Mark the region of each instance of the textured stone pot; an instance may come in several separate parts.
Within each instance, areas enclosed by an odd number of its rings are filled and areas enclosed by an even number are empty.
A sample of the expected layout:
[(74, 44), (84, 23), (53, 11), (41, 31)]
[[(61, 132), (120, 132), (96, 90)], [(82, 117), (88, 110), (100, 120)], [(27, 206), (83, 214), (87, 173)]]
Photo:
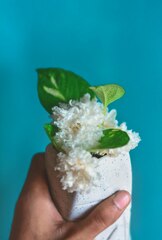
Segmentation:
[[(61, 184), (58, 177), (58, 172), (53, 170), (56, 164), (56, 153), (51, 144), (49, 144), (46, 149), (45, 157), (47, 174), (49, 182), (52, 197), (57, 208), (63, 217), (64, 219), (73, 220), (82, 217), (87, 214), (89, 210), (104, 199), (108, 197), (118, 190), (127, 190), (130, 194), (132, 190), (132, 174), (131, 167), (130, 158), (128, 153), (121, 154), (117, 157), (113, 157), (105, 156), (99, 159), (99, 169), (102, 175), (99, 186), (94, 189), (88, 193), (80, 194), (82, 193), (69, 193), (61, 188)], [(130, 218), (131, 204), (128, 207), (118, 220), (111, 226), (105, 230), (96, 237), (96, 240), (108, 240), (106, 239), (115, 240), (130, 240)]]

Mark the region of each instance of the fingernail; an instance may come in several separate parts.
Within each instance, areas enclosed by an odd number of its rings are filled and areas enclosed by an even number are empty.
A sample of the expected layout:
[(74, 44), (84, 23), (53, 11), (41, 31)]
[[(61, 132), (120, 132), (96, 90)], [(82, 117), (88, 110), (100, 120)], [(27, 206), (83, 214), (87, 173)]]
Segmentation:
[(130, 201), (130, 194), (126, 192), (122, 191), (117, 193), (116, 193), (113, 199), (114, 202), (118, 209), (119, 208), (121, 210), (122, 210), (127, 206)]

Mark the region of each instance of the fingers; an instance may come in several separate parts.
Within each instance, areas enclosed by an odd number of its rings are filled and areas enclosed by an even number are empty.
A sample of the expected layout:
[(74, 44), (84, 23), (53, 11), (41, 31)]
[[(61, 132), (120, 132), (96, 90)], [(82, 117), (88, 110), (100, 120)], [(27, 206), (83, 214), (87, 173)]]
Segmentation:
[(45, 192), (47, 188), (45, 172), (44, 163), (44, 153), (38, 153), (33, 156), (31, 163), (26, 180), (22, 191), (21, 195), (31, 191), (38, 192)]
[(130, 195), (128, 192), (124, 191), (119, 191), (107, 199), (105, 200), (100, 204), (84, 219), (80, 222), (76, 224), (76, 234), (75, 239), (82, 239), (87, 240), (94, 239), (96, 235), (97, 235), (108, 227), (116, 221), (120, 216), (128, 205), (130, 201)]
[(62, 217), (61, 216), (55, 207), (55, 206), (52, 200), (49, 189), (47, 179), (45, 168), (45, 157), (44, 153), (38, 153), (33, 156), (27, 178), (17, 203), (18, 206), (24, 204), (30, 207), (31, 203), (38, 205), (37, 206), (42, 204), (42, 207), (44, 204), (44, 208), (47, 212), (50, 209), (52, 209), (53, 216), (55, 216), (55, 220), (62, 221)]

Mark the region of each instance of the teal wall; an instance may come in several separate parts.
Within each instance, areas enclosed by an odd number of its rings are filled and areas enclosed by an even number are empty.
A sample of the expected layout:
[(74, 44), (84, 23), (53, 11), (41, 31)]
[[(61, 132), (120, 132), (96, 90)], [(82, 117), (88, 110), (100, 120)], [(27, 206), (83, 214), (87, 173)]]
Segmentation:
[(161, 226), (162, 212), (162, 133), (160, 125), (162, 121), (161, 103), (162, 99), (161, 89), (162, 85), (162, 0), (138, 0), (134, 1), (122, 0), (48, 0), (44, 1), (32, 0), (25, 1), (15, 0), (6, 0), (1, 2), (0, 13), (0, 101), (1, 109), (0, 128), (0, 240), (7, 240), (15, 203), (25, 178), (32, 155), (36, 152), (44, 150), (48, 140), (42, 128), (43, 124), (49, 121), (49, 117), (39, 103), (36, 90), (37, 80), (35, 69), (39, 67), (47, 67), (51, 66), (69, 69), (85, 77), (91, 84), (110, 83), (117, 83), (125, 87), (127, 93), (124, 98), (111, 105), (118, 109), (118, 120), (127, 121), (128, 127), (140, 132), (142, 139), (140, 147), (131, 153), (134, 179), (133, 190), (133, 201), (132, 232), (133, 240), (162, 240)]

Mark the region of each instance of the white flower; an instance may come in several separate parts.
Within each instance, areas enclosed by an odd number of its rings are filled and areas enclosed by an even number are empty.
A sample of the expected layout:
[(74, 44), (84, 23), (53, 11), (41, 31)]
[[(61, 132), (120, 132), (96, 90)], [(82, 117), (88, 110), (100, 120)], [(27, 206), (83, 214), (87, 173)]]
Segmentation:
[(56, 140), (63, 148), (66, 151), (72, 148), (78, 147), (82, 147), (83, 149), (87, 149), (95, 146), (103, 134), (103, 128), (109, 127), (113, 127), (116, 125), (116, 121), (114, 118), (115, 112), (112, 111), (109, 113), (104, 114), (103, 104), (99, 103), (95, 97), (92, 101), (89, 94), (85, 94), (83, 98), (80, 99), (80, 101), (70, 100), (68, 104), (60, 104), (60, 107), (56, 106), (52, 109), (53, 112), (52, 117), (54, 120), (53, 124), (54, 124), (61, 130), (56, 133)]
[(60, 171), (61, 175), (61, 180), (62, 186), (64, 190), (68, 190), (68, 192), (72, 192), (76, 191), (80, 192), (84, 191), (88, 191), (91, 187), (96, 185), (99, 181), (100, 177), (100, 175), (97, 169), (98, 165), (98, 159), (92, 156), (89, 152), (77, 147), (74, 149), (70, 150), (68, 154), (62, 153), (63, 152), (58, 153), (58, 163), (55, 169), (56, 170)]
[(128, 152), (133, 149), (136, 148), (141, 140), (140, 135), (139, 137), (139, 133), (133, 132), (132, 130), (128, 130), (125, 122), (121, 124), (119, 128), (124, 131), (127, 132), (128, 135), (130, 139), (127, 145), (126, 145), (121, 148), (120, 147), (121, 151), (126, 151)]
[(118, 125), (118, 121), (116, 120), (117, 112), (115, 109), (112, 109), (109, 113), (108, 111), (105, 117), (104, 123), (104, 127), (107, 129), (108, 128), (116, 128)]
[(92, 156), (88, 150), (92, 147), (96, 146), (103, 134), (103, 129), (113, 128), (120, 129), (126, 132), (129, 136), (130, 140), (127, 145), (119, 148), (111, 149), (105, 149), (98, 152), (101, 153), (105, 153), (111, 156), (115, 157), (124, 152), (128, 152), (137, 146), (140, 140), (139, 134), (127, 129), (126, 122), (119, 125), (116, 119), (117, 112), (114, 110), (108, 111), (105, 113), (104, 109), (103, 104), (98, 102), (96, 98), (91, 100), (89, 94), (85, 94), (79, 101), (74, 100), (70, 100), (69, 103), (63, 103), (58, 106), (53, 107), (51, 116), (53, 120), (52, 124), (56, 125), (59, 129), (55, 136), (56, 141), (61, 147), (65, 151), (58, 153), (58, 161), (57, 165), (55, 169), (59, 171), (61, 175), (61, 181), (63, 189), (65, 189), (69, 192), (79, 191), (80, 192), (84, 191), (88, 191), (90, 188), (98, 183), (100, 178), (100, 175), (97, 169), (99, 160), (98, 158)]

